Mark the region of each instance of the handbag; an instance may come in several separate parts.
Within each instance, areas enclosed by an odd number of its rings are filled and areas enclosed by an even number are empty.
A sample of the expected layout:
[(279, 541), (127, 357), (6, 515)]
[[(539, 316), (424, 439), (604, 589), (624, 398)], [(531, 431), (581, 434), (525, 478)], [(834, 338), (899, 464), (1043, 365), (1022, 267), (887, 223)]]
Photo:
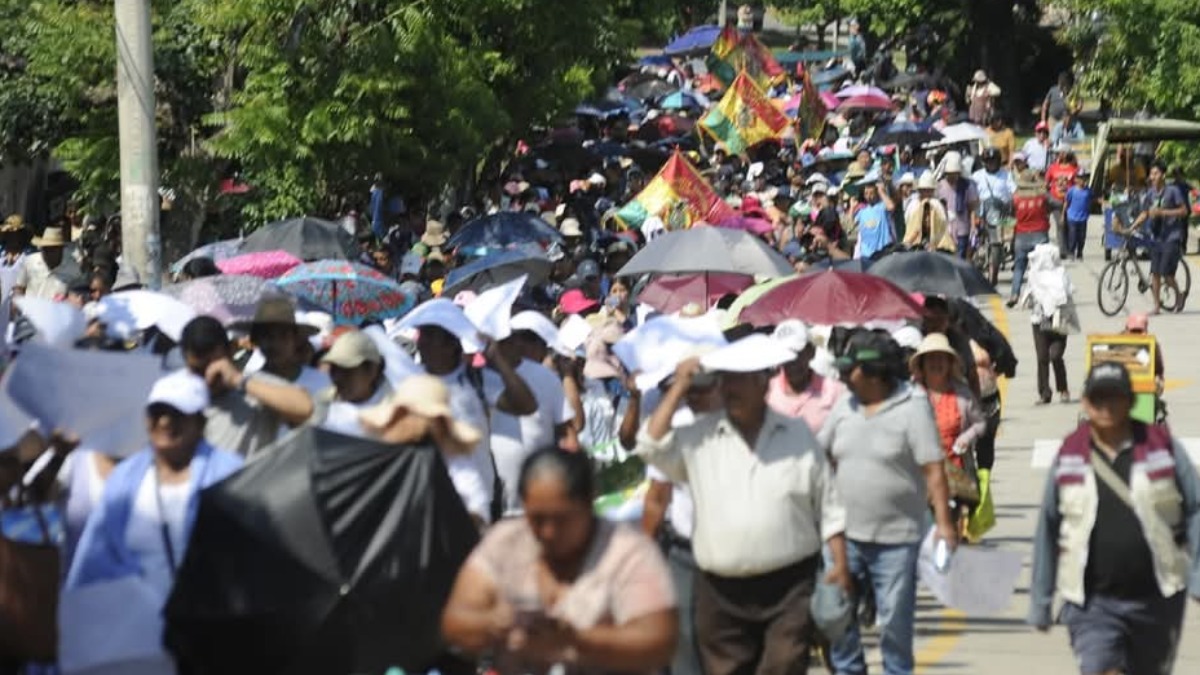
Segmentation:
[(1065, 303), (1057, 307), (1050, 320), (1050, 330), (1061, 335), (1070, 335), (1079, 333), (1081, 329), (1079, 318), (1073, 301), (1069, 300)]
[(979, 487), (974, 476), (966, 469), (959, 466), (949, 459), (945, 459), (944, 464), (946, 477), (950, 496), (959, 501), (978, 503), (980, 496)]
[[(0, 661), (34, 662), (55, 662), (57, 649), (57, 610), (60, 581), (60, 550), (53, 538), (42, 505), (30, 502), (27, 485), (22, 483), (13, 504), (5, 513), (7, 528), (0, 528)], [(10, 536), (11, 528), (32, 525), (40, 536), (23, 536), (18, 538)]]

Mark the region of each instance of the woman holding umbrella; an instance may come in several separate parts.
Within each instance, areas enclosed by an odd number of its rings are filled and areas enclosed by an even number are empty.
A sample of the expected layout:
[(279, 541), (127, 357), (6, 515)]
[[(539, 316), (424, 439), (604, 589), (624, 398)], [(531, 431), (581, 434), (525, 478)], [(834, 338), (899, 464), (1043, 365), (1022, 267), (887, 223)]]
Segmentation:
[(678, 628), (670, 576), (654, 542), (635, 530), (598, 518), (593, 511), (594, 477), (588, 455), (546, 448), (529, 456), (523, 464), (518, 485), (525, 518), (505, 520), (493, 527), (463, 566), (442, 617), (442, 633), (451, 644), (471, 654), (495, 653), (495, 668), (502, 674), (546, 672), (559, 663), (569, 672), (649, 672), (663, 668), (671, 661)]

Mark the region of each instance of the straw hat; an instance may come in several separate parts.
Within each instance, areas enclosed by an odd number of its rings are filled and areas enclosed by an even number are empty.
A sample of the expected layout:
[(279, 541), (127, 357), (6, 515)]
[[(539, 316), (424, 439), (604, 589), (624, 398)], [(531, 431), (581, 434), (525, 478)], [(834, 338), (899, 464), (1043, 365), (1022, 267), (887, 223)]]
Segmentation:
[(935, 178), (932, 172), (927, 171), (923, 173), (917, 181), (916, 188), (919, 190), (933, 190), (937, 187)]
[(230, 325), (231, 330), (240, 331), (248, 333), (252, 332), (253, 328), (260, 325), (285, 325), (294, 327), (306, 338), (318, 334), (321, 329), (310, 324), (296, 322), (296, 310), (289, 298), (281, 296), (263, 298), (257, 305), (253, 319), (249, 321), (239, 321)]
[(427, 220), (425, 231), (421, 238), (421, 242), (430, 247), (439, 247), (444, 245), (449, 238), (446, 232), (444, 224), (436, 220)]
[(444, 420), (452, 441), (464, 451), (474, 448), (481, 439), (481, 432), (471, 425), (456, 419), (450, 407), (450, 392), (440, 378), (430, 375), (420, 374), (407, 377), (393, 393), (380, 403), (360, 413), (360, 421), (369, 429), (376, 432), (384, 430), (402, 414), (412, 414), (426, 418)]
[(66, 245), (66, 242), (62, 228), (58, 227), (48, 227), (44, 229), (42, 236), (32, 238), (32, 244), (37, 247), (41, 248), (56, 247), (62, 247)]
[(923, 338), (917, 350), (909, 360), (910, 370), (916, 371), (921, 368), (921, 360), (925, 355), (939, 353), (952, 356), (954, 375), (960, 378), (962, 371), (962, 363), (957, 353), (951, 346), (945, 334), (941, 333), (930, 333)]
[(25, 229), (25, 224), (21, 215), (17, 214), (9, 215), (0, 226), (0, 234), (14, 233), (22, 231)]

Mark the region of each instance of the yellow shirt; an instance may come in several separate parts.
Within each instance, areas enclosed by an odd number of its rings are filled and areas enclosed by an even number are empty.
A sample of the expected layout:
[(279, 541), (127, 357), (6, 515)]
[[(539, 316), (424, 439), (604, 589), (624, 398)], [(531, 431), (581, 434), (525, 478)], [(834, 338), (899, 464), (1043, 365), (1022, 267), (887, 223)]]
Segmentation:
[(990, 146), (1000, 150), (1002, 158), (1002, 163), (1006, 165), (1010, 163), (1012, 156), (1016, 150), (1016, 140), (1015, 135), (1011, 128), (1006, 127), (998, 131), (990, 129), (987, 130)]

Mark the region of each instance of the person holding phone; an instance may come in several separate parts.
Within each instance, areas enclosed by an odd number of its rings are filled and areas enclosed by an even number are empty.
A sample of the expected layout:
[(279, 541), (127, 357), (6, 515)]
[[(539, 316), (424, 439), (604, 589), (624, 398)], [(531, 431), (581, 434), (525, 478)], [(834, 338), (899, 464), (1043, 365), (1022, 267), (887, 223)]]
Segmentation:
[(636, 529), (598, 518), (593, 511), (594, 475), (589, 455), (552, 448), (533, 452), (522, 465), (518, 489), (523, 505), (524, 517), (505, 520), (493, 526), (462, 567), (442, 617), (442, 633), (450, 644), (471, 655), (491, 655), (493, 668), (500, 673), (545, 673), (560, 665), (567, 673), (650, 672), (664, 668), (672, 659), (678, 628), (671, 578), (655, 543)]

